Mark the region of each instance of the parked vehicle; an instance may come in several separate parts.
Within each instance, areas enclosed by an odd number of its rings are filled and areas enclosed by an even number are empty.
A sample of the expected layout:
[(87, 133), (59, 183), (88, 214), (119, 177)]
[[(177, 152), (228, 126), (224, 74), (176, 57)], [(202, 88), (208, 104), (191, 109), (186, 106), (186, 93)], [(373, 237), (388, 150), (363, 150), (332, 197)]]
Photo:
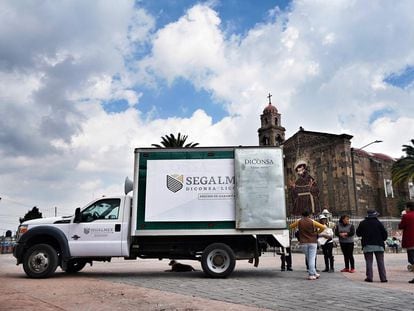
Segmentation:
[(214, 148), (187, 148), (171, 149), (139, 148), (135, 150), (134, 177), (133, 182), (127, 178), (125, 182), (125, 195), (99, 198), (82, 208), (77, 208), (73, 216), (34, 219), (23, 223), (18, 228), (19, 236), (14, 252), (18, 264), (22, 264), (26, 274), (33, 278), (43, 278), (51, 276), (59, 266), (68, 273), (78, 272), (88, 263), (95, 261), (110, 261), (112, 257), (122, 257), (126, 259), (147, 258), (200, 260), (204, 273), (209, 277), (220, 278), (229, 276), (235, 268), (236, 260), (248, 260), (258, 266), (260, 254), (269, 247), (289, 247), (289, 239), (286, 220), (282, 149), (275, 147), (218, 147)]

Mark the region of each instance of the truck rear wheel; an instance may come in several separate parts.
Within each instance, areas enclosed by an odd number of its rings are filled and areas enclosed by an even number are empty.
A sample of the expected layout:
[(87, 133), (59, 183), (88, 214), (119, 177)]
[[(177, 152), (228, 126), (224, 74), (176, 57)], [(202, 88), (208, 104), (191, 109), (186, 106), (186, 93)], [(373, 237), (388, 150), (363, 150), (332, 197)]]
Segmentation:
[(23, 260), (23, 267), (25, 272), (29, 277), (34, 278), (46, 278), (53, 274), (57, 268), (58, 262), (58, 256), (56, 250), (51, 246), (47, 244), (38, 244), (29, 248), (25, 254)]
[(76, 273), (80, 271), (85, 267), (86, 263), (85, 261), (81, 260), (71, 260), (67, 263), (66, 268), (64, 271), (69, 274), (71, 274)]
[(206, 247), (202, 254), (201, 261), (202, 268), (205, 274), (210, 277), (215, 278), (224, 278), (230, 275), (233, 271), (235, 267), (235, 256), (231, 248), (225, 244), (221, 243), (215, 243)]

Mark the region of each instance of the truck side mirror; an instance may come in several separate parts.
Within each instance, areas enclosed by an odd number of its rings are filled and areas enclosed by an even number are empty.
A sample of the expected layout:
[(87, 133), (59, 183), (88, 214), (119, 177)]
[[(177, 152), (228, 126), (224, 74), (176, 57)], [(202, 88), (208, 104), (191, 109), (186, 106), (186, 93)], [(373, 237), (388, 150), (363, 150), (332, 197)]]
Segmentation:
[(81, 221), (81, 212), (80, 214), (81, 209), (79, 207), (77, 208), (76, 208), (75, 212), (74, 223), (80, 223)]

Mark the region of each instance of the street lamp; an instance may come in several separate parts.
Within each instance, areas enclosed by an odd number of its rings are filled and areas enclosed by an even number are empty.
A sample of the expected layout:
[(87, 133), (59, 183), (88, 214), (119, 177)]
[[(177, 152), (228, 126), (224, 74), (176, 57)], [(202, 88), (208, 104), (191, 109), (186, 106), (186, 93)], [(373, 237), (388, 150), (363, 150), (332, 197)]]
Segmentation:
[(361, 150), (373, 144), (384, 142), (381, 140), (375, 140), (363, 146), (364, 147), (353, 149), (355, 148), (351, 148), (351, 159), (352, 173), (354, 196), (355, 204), (355, 208), (356, 214), (358, 214), (359, 208), (359, 204), (358, 199), (359, 201), (358, 195), (358, 191), (356, 183), (355, 168), (354, 156), (355, 150)]
[(373, 141), (367, 144), (360, 148), (357, 148), (357, 150), (361, 150), (371, 145), (372, 144), (384, 142), (381, 140), (376, 140), (374, 141)]

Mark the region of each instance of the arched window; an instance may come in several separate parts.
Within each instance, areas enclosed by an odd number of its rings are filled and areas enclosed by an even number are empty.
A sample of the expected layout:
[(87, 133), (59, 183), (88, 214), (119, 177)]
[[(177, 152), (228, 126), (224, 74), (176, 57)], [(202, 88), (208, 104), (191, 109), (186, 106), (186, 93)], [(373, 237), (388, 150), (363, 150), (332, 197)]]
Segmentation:
[(265, 146), (269, 145), (269, 138), (266, 136), (264, 136), (262, 140), (262, 144)]
[(281, 145), (283, 142), (283, 140), (281, 136), (279, 134), (276, 138), (277, 145)]

